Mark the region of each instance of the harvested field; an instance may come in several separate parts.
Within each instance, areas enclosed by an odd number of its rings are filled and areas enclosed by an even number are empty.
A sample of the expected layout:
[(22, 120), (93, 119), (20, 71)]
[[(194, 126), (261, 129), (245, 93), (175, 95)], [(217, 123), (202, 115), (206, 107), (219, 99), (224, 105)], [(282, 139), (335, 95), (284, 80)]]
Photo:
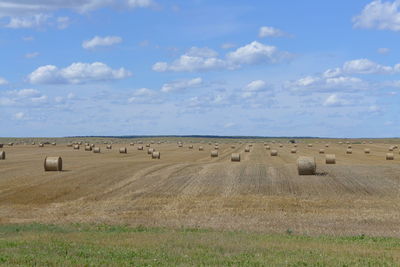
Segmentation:
[[(246, 230), (273, 233), (281, 233), (291, 229), (294, 233), (310, 235), (360, 235), (400, 237), (400, 156), (390, 161), (385, 160), (388, 145), (374, 139), (374, 144), (352, 144), (353, 155), (346, 154), (347, 144), (340, 145), (337, 140), (321, 140), (318, 144), (310, 140), (297, 145), (297, 154), (290, 153), (293, 145), (280, 140), (273, 143), (267, 140), (255, 141), (250, 153), (244, 153), (247, 141), (240, 145), (237, 140), (211, 140), (219, 143), (219, 157), (211, 158), (209, 152), (215, 148), (208, 144), (209, 140), (202, 140), (203, 152), (196, 149), (182, 149), (177, 146), (177, 139), (164, 138), (161, 144), (155, 143), (150, 146), (162, 154), (162, 159), (155, 161), (145, 152), (129, 146), (132, 140), (86, 138), (90, 142), (101, 148), (102, 153), (97, 155), (68, 147), (66, 144), (77, 140), (63, 139), (54, 139), (58, 146), (46, 145), (42, 148), (32, 145), (18, 144), (23, 140), (14, 140), (14, 146), (3, 147), (7, 154), (6, 160), (0, 161), (0, 224), (40, 222), (45, 223), (98, 223), (175, 227), (200, 227), (229, 230)], [(314, 156), (317, 163), (317, 176), (298, 176), (296, 161), (299, 156)], [(60, 156), (63, 160), (63, 172), (43, 172), (43, 161), (46, 156)], [(318, 154), (321, 148), (328, 154), (336, 154), (336, 165), (325, 165), (325, 154)], [(270, 157), (270, 151), (265, 149), (264, 142), (279, 152), (277, 157)], [(242, 157), (240, 162), (231, 163), (231, 153), (241, 153)], [(183, 145), (193, 141), (196, 148), (200, 145), (199, 140), (181, 138)], [(127, 146), (128, 154), (120, 154), (118, 148)], [(105, 149), (105, 142), (116, 144), (110, 149)], [(364, 154), (364, 148), (371, 148), (371, 154)], [(5, 138), (0, 143), (11, 142)], [(386, 143), (399, 141), (387, 139)], [(284, 143), (284, 147), (279, 147), (279, 142)], [(143, 138), (143, 143), (150, 142)]]

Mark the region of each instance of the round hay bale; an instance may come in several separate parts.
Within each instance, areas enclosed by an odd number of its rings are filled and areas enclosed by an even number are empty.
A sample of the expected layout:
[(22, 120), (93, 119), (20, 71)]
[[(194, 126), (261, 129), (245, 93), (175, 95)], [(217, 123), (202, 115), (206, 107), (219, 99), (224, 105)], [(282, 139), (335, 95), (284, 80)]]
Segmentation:
[(234, 162), (240, 162), (240, 153), (232, 153), (231, 157), (231, 161)]
[(15, 143), (12, 142), (8, 143), (8, 146), (13, 146), (14, 144)]
[(127, 154), (127, 148), (125, 147), (123, 147), (119, 149), (119, 153), (126, 154)]
[(44, 147), (44, 144), (43, 143), (39, 143), (38, 147), (39, 146), (40, 147)]
[(131, 141), (130, 146), (134, 146), (134, 143), (132, 142)]
[(51, 144), (51, 145), (56, 146), (56, 143), (54, 142), (52, 143)]
[(0, 151), (0, 160), (5, 160), (6, 158), (6, 156), (5, 151)]
[(352, 148), (352, 145), (348, 145), (347, 148), (350, 149)]
[(297, 161), (298, 174), (301, 175), (315, 175), (316, 171), (316, 165), (315, 158), (313, 157), (309, 157), (301, 156), (303, 157), (299, 157)]
[(279, 147), (282, 148), (284, 146), (281, 144), (279, 144)]
[(138, 145), (137, 150), (144, 150), (144, 147), (143, 146), (139, 146)]
[(297, 148), (297, 144), (292, 145), (296, 148)]
[(112, 149), (112, 145), (108, 144), (106, 147), (106, 149)]
[(388, 151), (392, 152), (394, 149), (392, 146), (390, 147), (389, 147)]
[(266, 148), (266, 150), (270, 150), (271, 148), (271, 147), (267, 145)]
[(179, 143), (178, 146), (179, 147), (183, 147), (183, 144)]
[(148, 154), (152, 154), (155, 150), (154, 148), (149, 148), (147, 152)]
[(85, 151), (92, 151), (92, 147), (90, 145), (86, 145), (85, 147)]
[(346, 154), (352, 154), (352, 149), (348, 148), (346, 151)]
[(214, 147), (215, 150), (219, 150), (219, 146), (217, 145), (215, 146)]
[(394, 160), (394, 154), (392, 153), (387, 153), (386, 156), (386, 160)]
[(319, 154), (324, 154), (325, 152), (325, 150), (324, 149), (320, 149), (319, 152)]
[(0, 144), (0, 148), (3, 148), (4, 144)]
[(193, 149), (193, 145), (189, 145), (188, 147), (189, 149)]
[(250, 147), (246, 147), (245, 150), (245, 152), (250, 152)]
[(334, 154), (326, 154), (325, 159), (326, 164), (336, 164), (336, 158)]
[(146, 147), (150, 147), (150, 146), (149, 142), (147, 145), (146, 143)]
[(292, 148), (291, 151), (292, 155), (293, 154), (297, 153), (297, 149), (296, 148)]
[(211, 157), (218, 157), (218, 151), (217, 150), (213, 150), (212, 152), (211, 150)]
[(90, 147), (93, 148), (95, 147), (95, 144), (90, 144)]
[(276, 150), (271, 150), (270, 153), (271, 156), (278, 156), (278, 151)]
[(47, 171), (62, 171), (62, 158), (60, 157), (46, 157), (44, 163), (44, 170)]
[(68, 143), (67, 146), (68, 147), (73, 147), (73, 144), (72, 143)]
[(369, 148), (365, 148), (364, 151), (365, 154), (370, 154), (370, 149)]
[(325, 147), (328, 148), (329, 146), (329, 144), (325, 144)]
[(231, 145), (231, 149), (235, 149), (236, 148), (235, 145)]
[(77, 144), (73, 146), (74, 151), (75, 150), (79, 150), (80, 149), (80, 145), (77, 145)]
[(199, 151), (203, 151), (204, 149), (201, 145), (199, 148)]
[(152, 159), (160, 159), (160, 152), (158, 151), (153, 151), (152, 154)]
[(311, 144), (306, 145), (309, 147), (313, 147), (313, 145)]
[(96, 147), (93, 149), (93, 153), (100, 153), (101, 152), (100, 147)]

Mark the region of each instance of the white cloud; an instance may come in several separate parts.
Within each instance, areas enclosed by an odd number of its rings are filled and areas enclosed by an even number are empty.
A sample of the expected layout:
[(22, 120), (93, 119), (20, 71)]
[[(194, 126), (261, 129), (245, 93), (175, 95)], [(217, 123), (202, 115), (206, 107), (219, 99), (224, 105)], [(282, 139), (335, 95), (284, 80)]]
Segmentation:
[(0, 0), (0, 17), (17, 16), (37, 14), (39, 13), (55, 11), (61, 9), (71, 9), (80, 13), (84, 13), (98, 9), (107, 7), (118, 8), (145, 8), (154, 6), (156, 3), (151, 0), (67, 0), (69, 1), (61, 0), (56, 0), (52, 1), (48, 0), (16, 0), (12, 1), (8, 0)]
[(202, 80), (203, 79), (199, 77), (190, 80), (174, 81), (175, 82), (166, 83), (162, 86), (161, 91), (164, 92), (169, 92), (187, 89), (191, 88), (195, 88), (201, 86), (203, 82)]
[[(153, 7), (158, 5), (152, 0), (34, 0), (0, 0), (0, 18), (8, 18), (11, 20), (5, 26), (11, 28), (30, 28), (43, 26), (50, 17), (50, 14), (58, 10), (67, 9), (83, 14), (97, 9), (110, 7), (123, 10), (128, 9)], [(65, 29), (69, 24), (69, 18), (65, 17), (60, 17), (55, 20), (55, 24), (60, 29)]]
[(265, 89), (267, 85), (265, 81), (261, 80), (255, 80), (246, 85), (247, 86), (243, 89), (246, 91), (252, 92), (259, 91)]
[(34, 53), (29, 53), (25, 54), (25, 58), (32, 59), (30, 58), (34, 58), (40, 55), (39, 54), (38, 52), (32, 52)]
[(92, 49), (99, 46), (111, 46), (122, 42), (122, 38), (117, 36), (107, 36), (103, 37), (95, 36), (95, 37), (89, 40), (87, 40), (82, 43), (82, 47), (86, 49)]
[(3, 85), (9, 84), (7, 83), (9, 82), (5, 79), (1, 77), (0, 78), (0, 86)]
[(348, 102), (340, 98), (335, 94), (331, 94), (323, 103), (323, 106), (328, 106), (333, 107), (342, 106), (348, 104)]
[(57, 20), (57, 27), (60, 29), (66, 29), (70, 24), (70, 18), (68, 17), (58, 17)]
[(152, 70), (159, 72), (171, 71), (178, 72), (185, 71), (189, 72), (200, 71), (204, 71), (220, 69), (227, 67), (227, 63), (223, 60), (216, 57), (217, 53), (212, 50), (207, 48), (203, 50), (199, 48), (193, 47), (188, 52), (181, 56), (176, 60), (169, 64), (165, 62), (158, 62), (153, 65)]
[(5, 27), (16, 29), (21, 28), (35, 28), (43, 26), (47, 21), (49, 18), (49, 16), (44, 14), (37, 14), (35, 15), (23, 17), (11, 17), (10, 21)]
[(287, 35), (282, 31), (276, 28), (268, 26), (264, 26), (259, 29), (259, 34), (257, 35), (261, 38), (270, 37), (279, 37)]
[(134, 93), (135, 96), (142, 96), (149, 97), (155, 95), (155, 92), (153, 90), (146, 88), (141, 88), (137, 90)]
[(390, 51), (390, 49), (388, 48), (380, 48), (376, 51), (380, 54), (388, 54)]
[(400, 31), (400, 11), (399, 13), (400, 0), (396, 0), (393, 2), (389, 2), (378, 0), (374, 0), (365, 6), (361, 13), (353, 18), (353, 27), (359, 28), (385, 30)]
[(140, 88), (133, 93), (133, 96), (128, 99), (128, 103), (159, 103), (161, 99), (154, 97), (158, 94), (156, 92), (150, 89), (146, 88)]
[(18, 120), (21, 120), (25, 118), (25, 113), (21, 112), (16, 113), (14, 114), (14, 118)]
[(325, 78), (329, 78), (336, 77), (342, 74), (342, 70), (339, 68), (335, 68), (333, 69), (329, 69), (324, 72), (322, 76)]
[(246, 64), (275, 63), (289, 57), (289, 53), (279, 51), (275, 46), (268, 46), (255, 41), (254, 42), (239, 48), (234, 51), (227, 54), (225, 59), (219, 58), (217, 52), (208, 48), (201, 48), (193, 47), (190, 49), (176, 60), (171, 63), (163, 62), (158, 62), (153, 65), (152, 70), (159, 72), (173, 71), (178, 72), (188, 72), (205, 71), (225, 69), (232, 70)]
[(355, 77), (346, 76), (330, 77), (326, 77), (320, 76), (322, 77), (312, 76), (306, 76), (294, 81), (284, 83), (284, 87), (290, 90), (295, 92), (316, 91), (320, 91), (320, 92), (337, 90), (350, 91), (366, 89), (369, 86), (362, 79)]
[(389, 66), (384, 66), (376, 63), (367, 59), (358, 59), (356, 60), (348, 61), (344, 63), (343, 67), (343, 71), (350, 74), (388, 74), (393, 72), (393, 68)]
[(69, 66), (65, 68), (61, 69), (53, 65), (48, 65), (42, 66), (38, 68), (30, 74), (28, 76), (28, 81), (33, 84), (80, 84), (92, 82), (103, 81), (117, 80), (126, 78), (131, 76), (133, 74), (123, 68), (117, 69), (113, 69), (105, 64), (100, 62), (89, 63), (85, 63), (77, 62), (79, 63), (74, 63)]
[(284, 58), (288, 56), (288, 53), (283, 53), (278, 50), (275, 46), (271, 46), (265, 45), (254, 40), (253, 42), (237, 49), (227, 55), (227, 59), (231, 62), (235, 64), (248, 64), (271, 63), (275, 63), (280, 61)]

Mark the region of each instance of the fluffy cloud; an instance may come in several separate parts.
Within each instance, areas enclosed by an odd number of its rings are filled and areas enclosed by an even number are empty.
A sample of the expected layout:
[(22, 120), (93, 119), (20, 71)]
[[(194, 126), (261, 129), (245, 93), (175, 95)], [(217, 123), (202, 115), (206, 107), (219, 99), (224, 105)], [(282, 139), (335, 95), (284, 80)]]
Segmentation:
[(168, 71), (183, 72), (207, 71), (212, 70), (229, 69), (229, 70), (238, 68), (244, 65), (249, 65), (265, 63), (267, 64), (279, 62), (289, 57), (290, 53), (278, 51), (277, 47), (265, 45), (256, 41), (241, 47), (227, 54), (225, 59), (219, 58), (217, 52), (208, 48), (201, 48), (193, 47), (190, 49), (176, 60), (171, 63), (163, 62), (158, 62), (153, 65), (152, 70), (159, 72), (164, 72)]
[(262, 80), (255, 80), (246, 85), (247, 86), (243, 89), (246, 91), (255, 92), (253, 91), (258, 91), (262, 90), (266, 88), (266, 82)]
[(191, 88), (195, 88), (201, 86), (203, 82), (202, 80), (203, 79), (199, 77), (190, 80), (176, 81), (164, 84), (161, 89), (162, 92), (169, 92), (187, 89)]
[(7, 83), (9, 82), (5, 79), (1, 77), (0, 78), (0, 86), (3, 85), (9, 84)]
[(249, 44), (239, 48), (232, 52), (227, 55), (227, 59), (231, 62), (238, 64), (248, 64), (271, 63), (276, 63), (280, 61), (284, 58), (288, 56), (288, 53), (284, 52), (280, 52), (276, 47), (272, 46), (265, 45), (256, 41)]
[(389, 74), (393, 72), (394, 70), (395, 69), (389, 66), (384, 66), (376, 63), (367, 59), (358, 59), (356, 60), (349, 61), (344, 63), (343, 67), (343, 71), (350, 74), (356, 73), (357, 74)]
[(202, 48), (192, 47), (188, 52), (182, 55), (176, 60), (169, 64), (166, 62), (158, 62), (154, 64), (152, 68), (154, 71), (161, 72), (171, 71), (178, 72), (183, 72), (206, 71), (211, 70), (222, 69), (228, 67), (227, 63), (223, 60), (216, 57), (218, 53), (208, 48)]
[(348, 104), (348, 102), (338, 97), (337, 94), (331, 94), (331, 95), (327, 97), (323, 103), (323, 106), (335, 107), (339, 106), (343, 106), (347, 104)]
[(0, 17), (17, 16), (22, 16), (54, 11), (61, 9), (71, 9), (80, 13), (83, 13), (106, 7), (123, 8), (144, 8), (154, 6), (155, 2), (151, 0), (67, 0), (55, 0), (51, 1), (47, 0), (16, 0), (12, 1), (8, 0), (0, 0)]
[(80, 84), (92, 82), (103, 81), (117, 80), (126, 78), (132, 76), (131, 72), (128, 71), (123, 68), (117, 69), (113, 69), (105, 64), (100, 62), (88, 63), (74, 63), (69, 66), (65, 68), (61, 69), (53, 65), (47, 65), (39, 67), (28, 76), (28, 81), (33, 84)]
[(12, 17), (6, 27), (11, 28), (17, 29), (20, 28), (34, 28), (43, 26), (47, 21), (49, 18), (49, 16), (44, 14), (38, 14), (34, 15), (25, 17)]
[[(0, 0), (0, 19), (5, 17), (10, 18), (10, 20), (6, 27), (13, 28), (28, 28), (39, 27), (46, 23), (49, 18), (51, 13), (61, 9), (69, 9), (79, 13), (86, 13), (98, 9), (108, 7), (122, 9), (145, 8), (154, 6), (157, 4), (152, 0), (67, 0), (34, 0), (36, 1), (28, 0)], [(59, 29), (65, 29), (69, 24), (69, 18), (65, 17), (60, 17), (54, 20)]]
[(356, 77), (342, 76), (334, 77), (330, 77), (306, 76), (294, 81), (286, 82), (283, 87), (295, 92), (316, 91), (322, 92), (329, 91), (343, 90), (352, 91), (364, 89), (369, 86), (362, 80)]
[(287, 35), (282, 31), (276, 28), (268, 26), (264, 26), (259, 29), (259, 34), (257, 35), (261, 38), (270, 37), (279, 37)]
[(393, 2), (383, 2), (380, 0), (375, 0), (365, 6), (361, 13), (353, 18), (354, 27), (359, 28), (374, 29), (385, 30), (400, 31), (400, 11), (399, 13), (400, 0), (396, 0)]
[(122, 38), (117, 36), (109, 36), (103, 37), (95, 36), (95, 37), (89, 40), (87, 40), (82, 43), (82, 47), (86, 49), (92, 49), (99, 46), (111, 46), (122, 42)]

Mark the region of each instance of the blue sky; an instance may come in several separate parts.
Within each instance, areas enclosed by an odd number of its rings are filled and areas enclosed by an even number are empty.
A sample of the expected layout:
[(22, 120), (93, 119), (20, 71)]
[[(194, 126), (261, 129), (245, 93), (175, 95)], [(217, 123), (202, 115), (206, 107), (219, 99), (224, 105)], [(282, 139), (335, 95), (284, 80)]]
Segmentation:
[(315, 0), (299, 1), (222, 1), (104, 0), (0, 0), (0, 136), (143, 135), (179, 135), (198, 134), (221, 135), (299, 136), (344, 137), (391, 137), (400, 135), (400, 0), (319, 1)]

